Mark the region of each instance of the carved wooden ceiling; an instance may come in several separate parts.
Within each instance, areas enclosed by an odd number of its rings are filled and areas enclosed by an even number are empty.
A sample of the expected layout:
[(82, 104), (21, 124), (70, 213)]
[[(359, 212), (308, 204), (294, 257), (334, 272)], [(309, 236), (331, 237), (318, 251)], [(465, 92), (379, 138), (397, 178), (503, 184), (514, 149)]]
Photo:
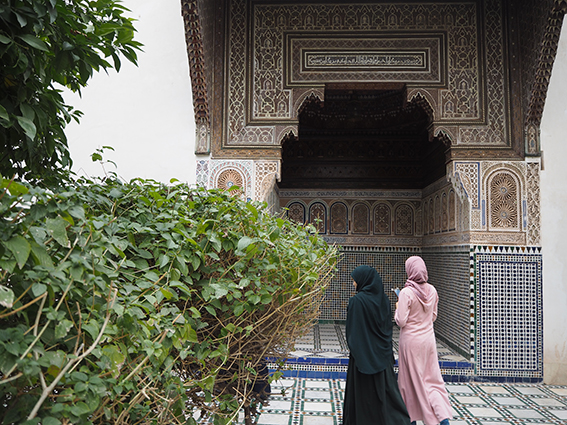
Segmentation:
[(314, 96), (308, 98), (299, 111), (299, 137), (291, 135), (282, 144), (282, 174), (279, 188), (310, 188), (343, 189), (383, 188), (396, 189), (422, 188), (442, 177), (445, 173), (445, 147), (443, 143), (430, 135), (431, 113), (417, 100), (406, 102), (406, 87), (402, 84), (383, 85), (382, 89), (357, 85), (327, 85), (324, 103)]

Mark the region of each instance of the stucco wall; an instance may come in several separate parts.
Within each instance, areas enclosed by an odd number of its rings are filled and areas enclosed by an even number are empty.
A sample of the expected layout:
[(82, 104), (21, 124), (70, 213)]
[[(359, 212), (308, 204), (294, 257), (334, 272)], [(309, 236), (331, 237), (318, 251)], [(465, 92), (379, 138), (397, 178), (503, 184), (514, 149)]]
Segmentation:
[(188, 64), (180, 0), (124, 0), (123, 4), (132, 11), (131, 16), (139, 21), (134, 24), (138, 31), (136, 39), (144, 44), (143, 51), (139, 53), (139, 68), (124, 60), (120, 73), (113, 72), (96, 74), (83, 92), (81, 98), (71, 92), (64, 95), (67, 102), (84, 112), (80, 125), (73, 123), (66, 128), (75, 171), (80, 175), (99, 176), (104, 174), (100, 164), (91, 162), (90, 154), (105, 144), (115, 148), (104, 156), (117, 164), (117, 169), (111, 164), (106, 165), (106, 171), (115, 171), (125, 180), (140, 177), (166, 182), (174, 177), (185, 182), (194, 183), (196, 163), (194, 152), (195, 126)]
[(564, 23), (546, 101), (541, 128), (541, 140), (544, 169), (541, 174), (541, 220), (542, 224), (544, 332), (544, 381), (548, 383), (567, 384), (567, 210), (567, 191), (565, 185), (567, 181), (567, 77), (567, 27)]

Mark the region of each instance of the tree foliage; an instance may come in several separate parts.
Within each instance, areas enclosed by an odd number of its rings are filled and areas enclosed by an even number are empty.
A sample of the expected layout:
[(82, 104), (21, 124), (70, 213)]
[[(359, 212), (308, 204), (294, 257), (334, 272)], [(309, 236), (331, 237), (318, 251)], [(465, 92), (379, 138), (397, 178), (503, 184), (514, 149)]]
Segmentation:
[(59, 181), (61, 168), (68, 168), (71, 163), (64, 128), (72, 119), (78, 120), (81, 113), (65, 103), (58, 85), (78, 91), (85, 86), (95, 71), (112, 68), (119, 70), (121, 56), (136, 64), (136, 51), (141, 45), (133, 39), (134, 29), (131, 19), (123, 15), (127, 10), (115, 0), (4, 0), (0, 5), (0, 175), (21, 177), (29, 181), (43, 181), (49, 184)]
[(79, 183), (60, 194), (2, 179), (0, 205), (0, 424), (150, 424), (196, 423), (194, 416), (213, 415), (216, 424), (230, 423), (242, 408), (252, 412), (259, 395), (252, 390), (265, 356), (285, 358), (296, 337), (304, 332), (315, 319), (337, 252), (309, 229), (268, 214), (260, 204), (244, 202), (221, 191), (192, 190), (185, 185), (164, 186), (151, 181), (134, 181), (127, 184), (108, 179), (103, 183)]

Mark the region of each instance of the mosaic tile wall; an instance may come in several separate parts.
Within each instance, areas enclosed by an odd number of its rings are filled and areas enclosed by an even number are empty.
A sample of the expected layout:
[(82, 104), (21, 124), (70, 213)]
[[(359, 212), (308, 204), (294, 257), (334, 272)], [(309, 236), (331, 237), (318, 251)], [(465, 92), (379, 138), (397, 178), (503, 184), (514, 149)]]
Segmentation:
[(405, 281), (404, 261), (411, 255), (422, 255), (428, 267), (429, 280), (437, 289), (440, 297), (438, 318), (435, 326), (437, 337), (466, 358), (475, 363), (475, 375), (480, 377), (525, 379), (531, 381), (543, 378), (542, 278), (542, 256), (540, 247), (496, 246), (466, 246), (427, 248), (413, 248), (343, 247), (337, 273), (327, 290), (325, 303), (322, 307), (320, 319), (344, 321), (349, 298), (354, 294), (350, 272), (359, 265), (366, 264), (376, 268), (382, 277), (386, 293), (390, 296), (392, 312), (395, 306), (395, 297), (390, 289), (403, 286)]
[(470, 297), (469, 260), (470, 251), (468, 246), (454, 248), (449, 251), (438, 251), (430, 249), (422, 253), (419, 248), (399, 248), (343, 247), (341, 259), (338, 264), (338, 270), (326, 293), (326, 298), (321, 310), (320, 320), (346, 320), (346, 310), (349, 298), (355, 294), (350, 273), (355, 267), (365, 264), (376, 268), (382, 277), (385, 291), (390, 296), (392, 312), (394, 312), (396, 299), (391, 290), (396, 287), (403, 288), (405, 281), (405, 260), (412, 255), (422, 255), (428, 267), (430, 281), (436, 288), (440, 297), (438, 318), (435, 327), (438, 337), (465, 357), (471, 358), (471, 306)]
[(476, 246), (471, 249), (473, 256), (471, 266), (475, 285), (477, 330), (476, 335), (476, 352), (477, 374), (483, 376), (516, 376), (530, 378), (543, 378), (542, 277), (542, 262), (541, 247)]
[(470, 246), (454, 247), (451, 251), (445, 251), (449, 248), (442, 248), (443, 251), (428, 249), (423, 251), (422, 256), (428, 268), (429, 282), (436, 287), (439, 295), (438, 317), (435, 323), (435, 330), (437, 337), (461, 354), (467, 358), (471, 358), (471, 327), (474, 327), (474, 315), (471, 319), (472, 308), (471, 304), (470, 281), (469, 277), (470, 253)]
[(326, 293), (326, 298), (321, 310), (320, 320), (346, 320), (346, 312), (349, 298), (355, 293), (350, 274), (354, 268), (360, 265), (368, 265), (374, 267), (381, 275), (385, 290), (391, 299), (392, 314), (395, 309), (396, 296), (390, 289), (397, 287), (402, 288), (405, 282), (405, 260), (412, 255), (419, 255), (421, 251), (417, 248), (404, 248), (344, 247), (341, 251), (342, 256), (338, 264), (338, 269), (336, 274), (329, 286)]

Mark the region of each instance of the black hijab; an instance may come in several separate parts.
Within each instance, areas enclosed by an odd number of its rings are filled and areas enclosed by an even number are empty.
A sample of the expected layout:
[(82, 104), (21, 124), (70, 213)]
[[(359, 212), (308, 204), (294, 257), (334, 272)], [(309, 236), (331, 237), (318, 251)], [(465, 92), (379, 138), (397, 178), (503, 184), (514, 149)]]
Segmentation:
[(358, 370), (365, 374), (374, 374), (383, 370), (392, 365), (393, 358), (392, 345), (392, 323), (390, 301), (384, 292), (381, 277), (375, 269), (369, 266), (359, 266), (350, 274), (357, 284), (357, 294), (350, 298), (347, 311), (346, 336), (351, 355), (355, 360)]

